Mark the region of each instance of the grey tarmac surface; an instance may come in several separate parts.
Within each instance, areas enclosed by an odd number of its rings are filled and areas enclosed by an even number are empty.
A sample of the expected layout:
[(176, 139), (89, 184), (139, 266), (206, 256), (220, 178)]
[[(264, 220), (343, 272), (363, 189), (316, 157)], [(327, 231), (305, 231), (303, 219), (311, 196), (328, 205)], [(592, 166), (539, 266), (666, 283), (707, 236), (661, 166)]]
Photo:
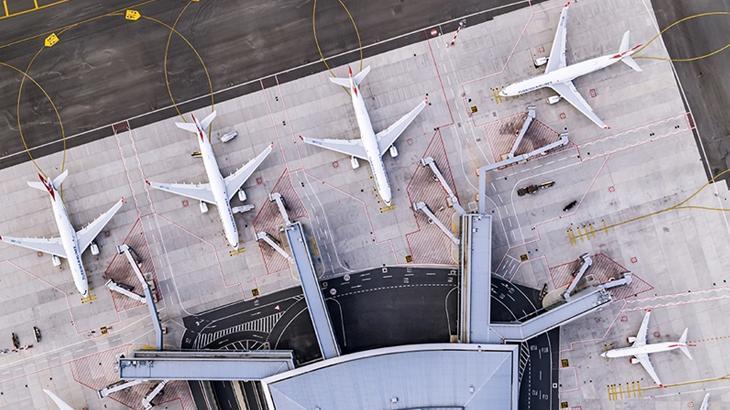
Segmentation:
[[(726, 51), (708, 58), (692, 62), (678, 62), (673, 64), (685, 93), (686, 102), (691, 109), (703, 146), (697, 147), (712, 175), (716, 175), (730, 167), (730, 118), (727, 114), (727, 107), (730, 102), (730, 78), (727, 74), (730, 66), (730, 52)], [(730, 42), (730, 16), (709, 16), (685, 22), (669, 30), (662, 36), (671, 57), (676, 58), (687, 58), (699, 56), (722, 47)], [(699, 13), (719, 11), (730, 12), (730, 0), (693, 0), (689, 1), (661, 0), (653, 0), (652, 3), (660, 28), (664, 28), (678, 19)], [(730, 184), (730, 173), (722, 177)]]
[[(324, 70), (314, 41), (312, 19), (315, 2), (288, 0), (265, 1), (216, 0), (190, 3), (167, 0), (149, 0), (136, 7), (132, 1), (102, 3), (88, 0), (77, 0), (0, 21), (0, 60), (26, 72), (44, 89), (57, 108), (70, 147), (114, 134), (113, 124), (130, 119), (129, 123), (116, 127), (136, 127), (176, 115), (170, 98), (183, 102), (207, 94), (212, 86), (218, 102)], [(319, 0), (316, 4), (317, 37), (324, 55), (328, 57), (358, 48), (357, 33), (364, 47), (410, 32), (417, 33), (365, 49), (365, 57), (425, 39), (429, 30), (417, 30), (481, 11), (508, 6), (467, 19), (467, 24), (476, 24), (503, 13), (528, 5), (528, 1), (484, 0), (443, 1), (439, 0), (404, 1), (400, 0), (351, 1), (346, 4), (358, 28), (357, 32), (337, 0)], [(32, 151), (34, 158), (62, 150), (61, 128), (52, 106), (39, 88), (28, 80), (23, 87), (17, 104), (22, 75), (4, 66), (0, 78), (0, 115), (0, 168), (27, 161), (20, 135), (19, 122), (28, 147), (41, 147)], [(179, 107), (183, 112), (211, 104), (211, 98), (204, 97)], [(126, 7), (137, 9), (144, 16), (138, 21), (125, 21), (122, 11)], [(360, 53), (351, 53), (329, 61), (332, 66), (358, 60)], [(51, 48), (43, 48), (43, 41), (50, 32), (56, 33), (61, 40)], [(173, 36), (167, 49), (169, 27), (176, 22), (177, 35)], [(438, 27), (443, 32), (454, 30), (458, 22)], [(169, 79), (165, 83), (164, 66), (166, 49)], [(293, 67), (301, 68), (274, 76)]]
[[(321, 282), (338, 339), (344, 353), (352, 353), (380, 347), (420, 343), (446, 342), (457, 332), (458, 294), (457, 270), (401, 267), (389, 267), (386, 272), (379, 268)], [(186, 329), (181, 348), (231, 349), (258, 348), (293, 349), (298, 366), (320, 358), (300, 287), (283, 290), (254, 300), (234, 303), (184, 318)], [(557, 368), (560, 331), (556, 330), (530, 340), (522, 346), (521, 409), (556, 409), (558, 404), (557, 385)], [(493, 317), (494, 321), (520, 321), (539, 309), (539, 291), (510, 283), (496, 276), (492, 283)], [(235, 405), (227, 405), (233, 395), (228, 383), (211, 383), (221, 409), (236, 409)], [(197, 403), (202, 403), (199, 389), (192, 388)]]

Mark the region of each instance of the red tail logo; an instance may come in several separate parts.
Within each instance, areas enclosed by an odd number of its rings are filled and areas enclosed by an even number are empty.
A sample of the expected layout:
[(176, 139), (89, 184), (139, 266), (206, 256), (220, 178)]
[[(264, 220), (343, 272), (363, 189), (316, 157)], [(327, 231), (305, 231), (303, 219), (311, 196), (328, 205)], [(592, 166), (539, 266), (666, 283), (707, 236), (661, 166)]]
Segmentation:
[(203, 132), (200, 127), (198, 121), (194, 115), (195, 114), (191, 114), (191, 115), (198, 130), (199, 138), (200, 136), (201, 141), (205, 141)]
[(55, 200), (55, 190), (53, 186), (43, 175), (39, 173), (38, 175), (40, 180), (46, 189), (49, 193), (52, 199)]
[(350, 80), (351, 78), (352, 85), (352, 89), (355, 95), (357, 96), (358, 94), (358, 90), (357, 86), (352, 79), (352, 70), (350, 66), (348, 66), (348, 73)]

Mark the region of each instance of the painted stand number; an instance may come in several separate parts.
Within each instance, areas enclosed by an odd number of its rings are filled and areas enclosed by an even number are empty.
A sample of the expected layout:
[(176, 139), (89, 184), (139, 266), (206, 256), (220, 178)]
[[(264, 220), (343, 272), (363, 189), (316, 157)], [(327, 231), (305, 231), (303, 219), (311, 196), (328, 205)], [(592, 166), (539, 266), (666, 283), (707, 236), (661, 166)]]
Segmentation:
[(51, 34), (45, 38), (44, 42), (44, 46), (49, 48), (53, 46), (60, 41), (59, 37), (54, 33)]
[(136, 10), (131, 9), (127, 9), (125, 13), (125, 18), (126, 20), (135, 21), (139, 20), (141, 16), (140, 12)]

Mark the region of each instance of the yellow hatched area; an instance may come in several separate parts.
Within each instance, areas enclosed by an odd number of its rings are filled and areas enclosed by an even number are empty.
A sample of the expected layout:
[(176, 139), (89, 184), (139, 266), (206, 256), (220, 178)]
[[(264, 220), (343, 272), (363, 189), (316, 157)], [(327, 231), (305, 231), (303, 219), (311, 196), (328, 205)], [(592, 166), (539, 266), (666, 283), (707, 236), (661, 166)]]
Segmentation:
[(608, 397), (609, 401), (623, 400), (625, 399), (640, 398), (642, 391), (639, 381), (633, 381), (631, 382), (627, 382), (623, 384), (613, 384), (607, 385), (607, 389)]
[(41, 10), (60, 4), (67, 2), (69, 0), (58, 0), (48, 3), (44, 4), (39, 2), (39, 0), (33, 0), (33, 4), (32, 7), (18, 8), (17, 5), (17, 0), (2, 0), (2, 12), (0, 15), (0, 20), (32, 12)]

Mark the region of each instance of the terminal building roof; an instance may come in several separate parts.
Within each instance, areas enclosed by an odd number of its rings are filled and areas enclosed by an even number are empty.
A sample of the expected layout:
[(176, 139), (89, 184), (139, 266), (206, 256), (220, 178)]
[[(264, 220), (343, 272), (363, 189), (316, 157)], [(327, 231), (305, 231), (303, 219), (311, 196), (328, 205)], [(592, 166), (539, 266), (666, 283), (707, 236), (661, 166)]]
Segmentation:
[(378, 349), (338, 357), (319, 362), (266, 378), (262, 382), (269, 408), (279, 410), (300, 409), (435, 409), (517, 409), (518, 393), (518, 345), (438, 344), (402, 346)]

